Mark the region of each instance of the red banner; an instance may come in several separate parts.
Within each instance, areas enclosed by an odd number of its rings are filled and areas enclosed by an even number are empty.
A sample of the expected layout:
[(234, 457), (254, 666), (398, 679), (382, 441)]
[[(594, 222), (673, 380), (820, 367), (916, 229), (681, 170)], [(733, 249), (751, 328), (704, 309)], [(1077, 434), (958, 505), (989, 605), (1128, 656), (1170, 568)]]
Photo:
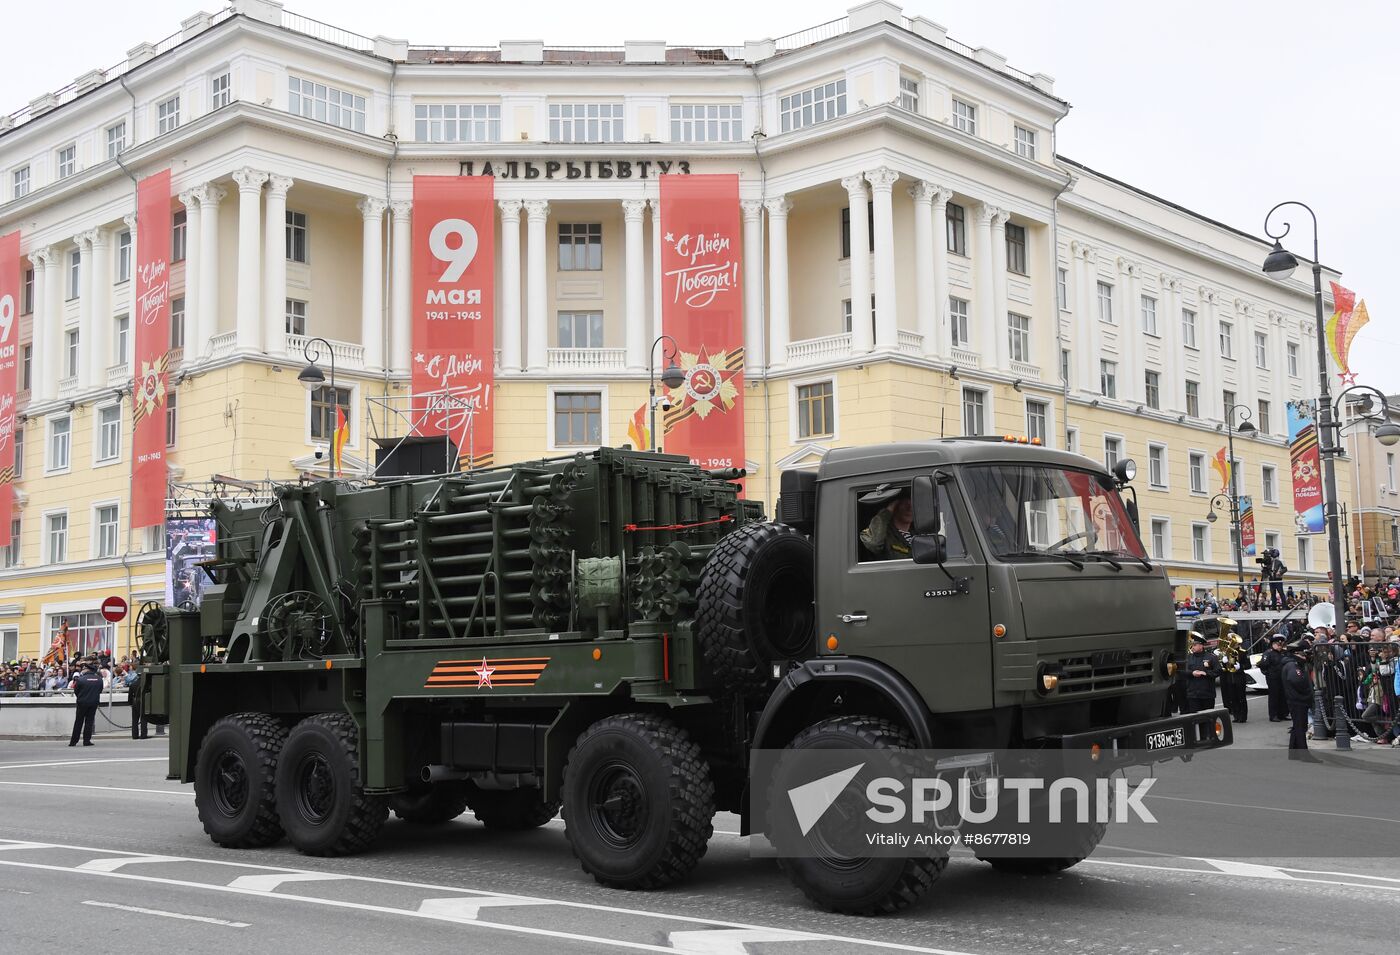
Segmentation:
[(132, 529), (163, 524), (167, 491), (166, 426), (170, 337), (169, 265), (172, 228), (171, 175), (168, 169), (141, 180), (138, 186), (137, 256), (133, 311), (135, 320), (131, 524)]
[(9, 546), (14, 497), (15, 467), (15, 435), (18, 368), (22, 282), (20, 267), (20, 235), (18, 231), (0, 237), (0, 547)]
[(745, 426), (743, 406), (743, 377), (744, 365), (739, 188), (738, 175), (663, 175), (660, 179), (662, 247), (662, 330), (676, 341), (677, 359), (685, 374), (685, 382), (671, 393), (673, 407), (666, 413), (662, 434), (652, 438), (665, 451), (686, 455), (703, 468), (745, 467)]
[(411, 433), (430, 436), (447, 435), (457, 446), (463, 467), (490, 467), (493, 463), (493, 442), (495, 218), (494, 177), (413, 177), (413, 280)]

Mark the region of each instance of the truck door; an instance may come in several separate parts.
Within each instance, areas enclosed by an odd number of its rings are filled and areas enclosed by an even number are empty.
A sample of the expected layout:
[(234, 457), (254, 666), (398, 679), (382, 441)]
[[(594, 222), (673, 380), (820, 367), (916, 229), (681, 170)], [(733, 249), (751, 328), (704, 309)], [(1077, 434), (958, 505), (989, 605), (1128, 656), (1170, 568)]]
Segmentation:
[[(823, 487), (819, 506), (817, 616), (820, 651), (877, 659), (902, 674), (919, 691), (932, 712), (956, 712), (992, 706), (991, 640), (985, 567), (960, 498), (950, 484), (939, 485), (939, 498), (949, 553), (944, 567), (914, 564), (892, 515), (910, 486), (912, 474), (887, 481), (833, 482)], [(836, 651), (829, 650), (829, 637), (836, 637)]]

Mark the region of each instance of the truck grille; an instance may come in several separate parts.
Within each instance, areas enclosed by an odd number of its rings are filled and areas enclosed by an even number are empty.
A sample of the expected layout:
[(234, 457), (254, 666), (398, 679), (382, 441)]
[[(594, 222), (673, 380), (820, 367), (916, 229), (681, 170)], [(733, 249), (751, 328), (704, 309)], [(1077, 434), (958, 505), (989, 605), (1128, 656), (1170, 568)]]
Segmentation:
[(1153, 676), (1153, 653), (1150, 649), (1118, 652), (1105, 654), (1093, 654), (1062, 658), (1058, 661), (1062, 668), (1058, 689), (1060, 697), (1152, 684)]

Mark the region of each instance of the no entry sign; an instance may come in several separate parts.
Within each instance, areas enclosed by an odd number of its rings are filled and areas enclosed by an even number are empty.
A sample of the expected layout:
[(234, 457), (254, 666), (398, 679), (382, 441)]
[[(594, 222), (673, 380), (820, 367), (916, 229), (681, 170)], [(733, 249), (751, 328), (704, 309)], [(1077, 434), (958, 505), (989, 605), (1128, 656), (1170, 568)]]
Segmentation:
[(109, 622), (119, 622), (126, 617), (128, 610), (128, 603), (121, 596), (111, 596), (103, 600), (101, 607), (101, 612), (105, 620)]

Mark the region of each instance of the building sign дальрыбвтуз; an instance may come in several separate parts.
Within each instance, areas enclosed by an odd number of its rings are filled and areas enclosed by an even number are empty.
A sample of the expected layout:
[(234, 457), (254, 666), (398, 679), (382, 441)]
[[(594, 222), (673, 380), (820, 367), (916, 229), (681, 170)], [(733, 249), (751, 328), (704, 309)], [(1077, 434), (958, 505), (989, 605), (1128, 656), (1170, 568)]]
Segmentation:
[(543, 180), (561, 180), (654, 179), (662, 175), (689, 175), (691, 171), (689, 160), (605, 160), (482, 160), (478, 168), (478, 160), (464, 160), (460, 162), (460, 176), (490, 176), (500, 179)]

